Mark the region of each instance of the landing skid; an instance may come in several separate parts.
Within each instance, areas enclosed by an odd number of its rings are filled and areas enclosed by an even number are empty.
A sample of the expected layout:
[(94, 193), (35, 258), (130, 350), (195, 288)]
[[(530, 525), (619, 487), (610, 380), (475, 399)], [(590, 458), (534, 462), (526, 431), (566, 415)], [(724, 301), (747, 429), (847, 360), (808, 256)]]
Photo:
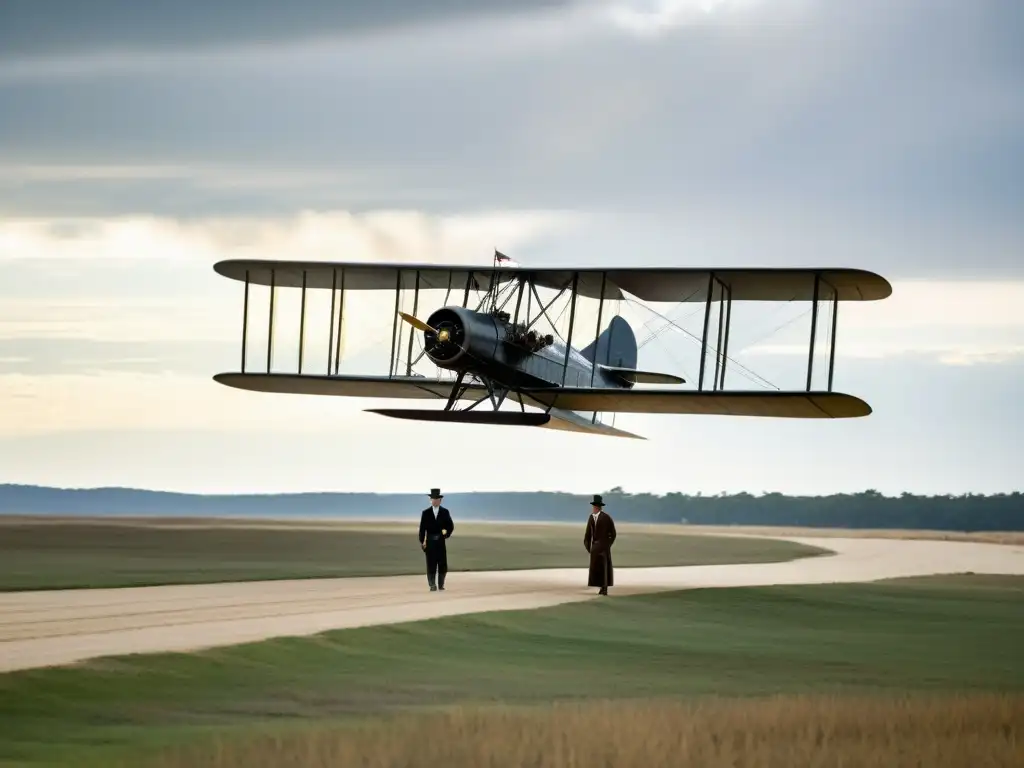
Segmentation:
[[(494, 413), (498, 413), (507, 396), (511, 390), (507, 387), (494, 382), (488, 377), (475, 374), (486, 389), (486, 394), (470, 404), (460, 411), (455, 408), (457, 404), (470, 385), (465, 383), (466, 371), (461, 371), (458, 376), (453, 386), (443, 412), (450, 413), (464, 413), (472, 410), (486, 400), (490, 402)], [(522, 401), (521, 394), (519, 400), (522, 412), (525, 413), (525, 406)]]
[[(367, 409), (367, 411), (394, 418), (451, 423), (485, 424), (513, 426), (546, 426), (552, 419), (551, 406), (542, 405), (542, 412), (527, 412), (522, 394), (483, 375), (473, 373), (472, 378), (479, 381), (479, 385), (467, 382), (467, 371), (459, 373), (451, 389), (443, 410), (389, 408)], [(471, 385), (485, 387), (486, 393), (462, 409), (457, 406)], [(520, 405), (520, 411), (502, 411), (501, 407), (510, 393), (514, 394)], [(483, 403), (490, 403), (491, 409), (476, 409)]]
[[(532, 389), (523, 391), (505, 386), (477, 373), (471, 375), (479, 384), (465, 381), (471, 376), (466, 372), (460, 372), (452, 385), (443, 410), (391, 408), (366, 409), (367, 411), (388, 417), (407, 420), (486, 425), (544, 427), (576, 432), (594, 433), (628, 438), (645, 439), (637, 435), (596, 422), (590, 416), (584, 417), (573, 411), (554, 407), (553, 401), (544, 403), (545, 397), (536, 397), (540, 393), (547, 394), (548, 388)], [(457, 406), (471, 386), (477, 391), (482, 387), (486, 393), (462, 409)], [(511, 392), (520, 405), (520, 410), (499, 410)], [(480, 403), (490, 402), (491, 409), (477, 409)], [(530, 405), (541, 411), (526, 411), (526, 400), (530, 400)], [(558, 388), (552, 386), (551, 391), (560, 392)]]
[(551, 414), (544, 412), (492, 411), (452, 410), (444, 410), (384, 408), (382, 409), (366, 409), (370, 412), (394, 418), (435, 422), (509, 426), (545, 426), (551, 419)]

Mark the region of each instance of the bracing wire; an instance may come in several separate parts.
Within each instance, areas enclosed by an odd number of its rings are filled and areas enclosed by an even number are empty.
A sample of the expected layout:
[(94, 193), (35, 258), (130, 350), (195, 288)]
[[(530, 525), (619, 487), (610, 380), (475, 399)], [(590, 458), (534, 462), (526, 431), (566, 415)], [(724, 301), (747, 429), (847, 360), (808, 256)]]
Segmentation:
[(741, 352), (746, 350), (777, 333), (781, 330), (801, 319), (811, 311), (810, 307), (792, 318), (784, 322), (767, 333), (747, 343), (738, 351)]
[[(672, 322), (669, 318), (671, 312), (661, 317), (667, 321), (659, 330), (650, 332), (638, 345), (638, 349), (642, 349), (648, 343), (658, 337), (670, 328)], [(676, 308), (692, 299), (701, 289), (698, 288), (685, 298), (676, 304)], [(680, 319), (680, 322), (684, 321), (701, 311), (700, 306), (691, 313)], [(649, 323), (645, 323), (643, 327), (648, 327)]]
[[(660, 319), (664, 323), (650, 331), (638, 345), (638, 349), (642, 348), (652, 341), (662, 336), (668, 330), (675, 329), (696, 344), (702, 344), (702, 339), (679, 324), (703, 311), (703, 307), (698, 307), (679, 320), (674, 320), (666, 314), (661, 313), (641, 301), (626, 296), (615, 301), (616, 306), (620, 307), (623, 300), (651, 313), (655, 317), (642, 326), (648, 329)], [(740, 362), (731, 354), (722, 357), (738, 369), (738, 373), (744, 378), (753, 383), (779, 390), (778, 386)], [(557, 316), (553, 320), (546, 310), (543, 314), (552, 327), (552, 331), (563, 343), (567, 343), (565, 335), (559, 326), (572, 303), (567, 299)], [(740, 353), (801, 319), (810, 310), (806, 310), (800, 314), (782, 323), (767, 333), (745, 344), (736, 354)], [(493, 292), (495, 303), (504, 306), (513, 296), (517, 287), (517, 281), (511, 281), (507, 284), (496, 288)], [(414, 367), (423, 356), (424, 351), (421, 340), (417, 339), (416, 347), (419, 354), (413, 362)], [(478, 298), (489, 293), (476, 284), (474, 292)], [(699, 290), (679, 301), (675, 308), (690, 301)], [(709, 340), (708, 349), (718, 355), (722, 352)], [(675, 355), (670, 352), (670, 357), (683, 368), (685, 368)], [(828, 321), (830, 324), (832, 308), (830, 304)], [(786, 305), (792, 302), (792, 298)]]
[[(659, 316), (672, 326), (698, 344), (703, 344), (702, 339), (669, 318), (636, 299), (626, 299), (631, 303)], [(733, 358), (731, 354), (724, 358), (741, 370), (741, 376), (743, 371), (751, 375), (743, 377), (757, 384), (755, 379), (759, 380), (765, 384), (777, 390), (781, 390), (778, 386)], [(708, 348), (714, 350), (715, 354), (720, 354), (720, 350), (711, 344), (709, 339)], [(754, 377), (752, 380), (750, 376)]]
[[(766, 334), (748, 343), (738, 350), (737, 355), (755, 344), (771, 336), (797, 320), (801, 319), (809, 310), (805, 310), (804, 312), (792, 319), (785, 322)], [(638, 348), (642, 348), (648, 343), (658, 338), (666, 331), (673, 327), (673, 321), (669, 319), (670, 312), (663, 316), (667, 323), (658, 330), (651, 333), (640, 343)], [(702, 307), (698, 307), (682, 318), (677, 322), (684, 322), (703, 311)], [(702, 289), (697, 289), (677, 304), (675, 308), (691, 300)], [(795, 300), (795, 296), (789, 299), (772, 314), (777, 314), (785, 309)], [(649, 325), (645, 322), (644, 327)]]

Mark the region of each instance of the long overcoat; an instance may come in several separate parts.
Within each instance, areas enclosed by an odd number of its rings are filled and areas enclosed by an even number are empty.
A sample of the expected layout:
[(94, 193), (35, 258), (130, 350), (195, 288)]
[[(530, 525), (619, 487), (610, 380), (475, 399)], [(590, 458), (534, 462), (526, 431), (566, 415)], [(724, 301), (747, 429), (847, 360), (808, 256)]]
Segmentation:
[(588, 515), (588, 521), (584, 538), (584, 544), (590, 555), (588, 586), (595, 587), (612, 586), (614, 582), (611, 549), (616, 537), (616, 531), (614, 521), (608, 513), (603, 511), (595, 518), (594, 514)]

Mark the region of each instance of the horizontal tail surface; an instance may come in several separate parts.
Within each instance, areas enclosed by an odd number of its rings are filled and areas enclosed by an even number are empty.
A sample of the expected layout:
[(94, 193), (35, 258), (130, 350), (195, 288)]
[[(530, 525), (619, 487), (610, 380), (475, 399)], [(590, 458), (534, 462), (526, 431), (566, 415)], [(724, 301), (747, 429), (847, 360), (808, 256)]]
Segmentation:
[(618, 376), (630, 385), (638, 383), (655, 384), (682, 384), (686, 382), (683, 378), (670, 374), (655, 372), (641, 371), (631, 368), (616, 367), (599, 364), (598, 368), (603, 371)]

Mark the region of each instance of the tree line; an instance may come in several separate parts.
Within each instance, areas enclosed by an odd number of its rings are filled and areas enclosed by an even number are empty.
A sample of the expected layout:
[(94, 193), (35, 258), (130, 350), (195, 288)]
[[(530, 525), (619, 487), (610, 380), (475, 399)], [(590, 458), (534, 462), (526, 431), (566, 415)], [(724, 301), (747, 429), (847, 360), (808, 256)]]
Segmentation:
[[(913, 495), (886, 496), (875, 490), (818, 496), (797, 496), (778, 493), (701, 495), (678, 492), (665, 494), (629, 493), (614, 487), (603, 494), (609, 510), (620, 521), (704, 525), (736, 525), (945, 530), (956, 531), (1024, 531), (1024, 494), (1018, 492), (999, 494)], [(0, 485), (0, 514), (158, 516), (323, 516), (416, 519), (427, 503), (425, 494), (332, 493), (205, 495), (120, 488), (68, 489), (18, 485)], [(446, 492), (445, 503), (462, 520), (581, 521), (589, 512), (589, 495), (547, 492)]]
[(871, 489), (858, 493), (821, 496), (792, 496), (779, 493), (768, 493), (757, 496), (747, 493), (707, 496), (672, 493), (662, 496), (622, 493), (620, 489), (614, 489), (605, 496), (618, 508), (620, 517), (655, 522), (673, 522), (706, 525), (753, 525), (899, 529), (926, 529), (960, 531), (1024, 531), (1024, 495), (1019, 492), (989, 495), (974, 494), (925, 496), (906, 493), (891, 498)]

